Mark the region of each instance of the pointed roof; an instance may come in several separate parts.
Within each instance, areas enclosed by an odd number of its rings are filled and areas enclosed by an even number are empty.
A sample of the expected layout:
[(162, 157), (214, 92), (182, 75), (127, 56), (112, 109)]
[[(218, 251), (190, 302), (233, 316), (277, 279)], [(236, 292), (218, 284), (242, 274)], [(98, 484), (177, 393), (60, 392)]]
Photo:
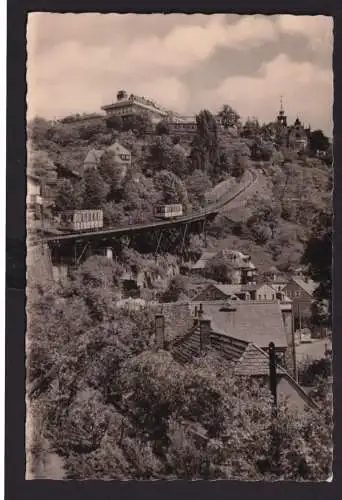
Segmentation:
[(111, 151), (117, 154), (123, 154), (130, 155), (131, 153), (131, 152), (117, 141), (114, 142), (114, 143), (107, 148), (106, 147), (106, 151)]
[(84, 164), (93, 165), (97, 166), (99, 164), (102, 154), (103, 156), (103, 152), (102, 150), (92, 149), (87, 153), (85, 160), (84, 159)]
[(310, 295), (313, 296), (314, 291), (315, 291), (318, 286), (318, 284), (314, 282), (314, 281), (310, 279), (306, 280), (302, 278), (297, 276), (293, 276), (292, 279), (294, 282), (306, 292)]

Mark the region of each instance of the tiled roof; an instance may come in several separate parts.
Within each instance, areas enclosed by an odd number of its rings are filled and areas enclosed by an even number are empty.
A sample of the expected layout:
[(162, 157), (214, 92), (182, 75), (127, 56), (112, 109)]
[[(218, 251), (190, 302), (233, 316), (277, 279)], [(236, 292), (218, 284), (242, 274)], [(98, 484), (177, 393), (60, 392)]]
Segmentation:
[(132, 153), (118, 142), (116, 141), (105, 150), (107, 151), (112, 151), (118, 154), (124, 154), (129, 155)]
[(87, 155), (84, 161), (84, 164), (89, 164), (98, 165), (100, 161), (102, 154), (103, 156), (103, 151), (101, 150), (91, 149), (87, 154)]
[(211, 285), (220, 291), (228, 297), (234, 294), (238, 293), (242, 291), (242, 285), (238, 284), (226, 284), (228, 285), (214, 284), (216, 285)]
[[(221, 310), (228, 304), (223, 301), (202, 302), (204, 314), (211, 318), (211, 325), (214, 332), (230, 336), (248, 342), (253, 342), (261, 347), (268, 347), (270, 342), (274, 342), (276, 347), (287, 347), (287, 341), (285, 329), (282, 317), (281, 306), (278, 302), (254, 301), (234, 301), (234, 311)], [(191, 305), (194, 308), (196, 304), (194, 301)]]
[[(231, 373), (243, 377), (269, 377), (269, 359), (268, 354), (252, 342), (245, 342), (235, 338), (211, 332), (210, 335), (210, 346), (206, 353), (210, 355), (212, 359), (227, 370), (231, 370)], [(199, 357), (201, 353), (200, 334), (199, 326), (195, 326), (181, 339), (171, 348), (172, 354), (176, 361), (183, 363), (191, 362), (194, 358)], [(317, 409), (314, 403), (299, 385), (289, 374), (285, 369), (277, 365), (277, 375), (285, 378), (290, 385), (307, 405)]]
[(216, 255), (216, 252), (203, 252), (200, 258), (192, 267), (192, 269), (204, 269), (208, 261)]
[(268, 286), (272, 288), (270, 284), (266, 283), (258, 283), (256, 284), (245, 284), (247, 285), (239, 284), (230, 284), (224, 285), (218, 284), (212, 285), (214, 286), (228, 297), (234, 294), (245, 292), (255, 291), (259, 290), (262, 286)]
[(313, 281), (309, 279), (308, 281), (305, 281), (303, 278), (295, 276), (291, 278), (295, 283), (310, 295), (312, 296), (314, 292), (318, 285)]
[[(259, 348), (253, 343), (249, 343), (247, 347), (240, 358), (236, 364), (234, 368), (234, 374), (242, 376), (265, 376), (269, 375), (269, 358), (267, 354), (263, 350)], [(277, 365), (277, 373), (285, 373), (285, 370), (281, 367)]]

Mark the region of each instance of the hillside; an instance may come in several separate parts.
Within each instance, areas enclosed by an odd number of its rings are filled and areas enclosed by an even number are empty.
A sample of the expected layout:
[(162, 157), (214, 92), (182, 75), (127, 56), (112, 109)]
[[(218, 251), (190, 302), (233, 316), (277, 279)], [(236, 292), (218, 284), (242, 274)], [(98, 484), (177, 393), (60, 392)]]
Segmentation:
[[(142, 127), (132, 130), (108, 128), (104, 118), (95, 118), (89, 122), (77, 121), (69, 123), (51, 122), (38, 118), (29, 124), (29, 139), (32, 152), (29, 162), (29, 168), (42, 177), (55, 204), (55, 210), (82, 208), (103, 208), (105, 224), (110, 225), (151, 220), (156, 203), (182, 203), (185, 212), (196, 210), (205, 205), (208, 191), (214, 196), (221, 195), (217, 185), (225, 180), (230, 186), (239, 181), (246, 169), (253, 168), (258, 171), (258, 181), (242, 202), (230, 206), (227, 212), (223, 211), (208, 228), (208, 248), (234, 247), (259, 256), (261, 262), (276, 264), (285, 270), (297, 265), (303, 253), (305, 243), (310, 237), (315, 218), (320, 212), (329, 210), (332, 185), (332, 175), (331, 168), (318, 159), (305, 155), (296, 155), (289, 151), (279, 151), (273, 146), (260, 146), (260, 142), (247, 138), (217, 132), (215, 121), (208, 111), (199, 113), (198, 131), (191, 139), (165, 133), (149, 132)], [(117, 165), (109, 148), (114, 142), (118, 142), (132, 154), (129, 169), (123, 170)], [(92, 150), (98, 160), (97, 167), (85, 170), (84, 160)], [(64, 170), (57, 181), (49, 180), (55, 169), (60, 172), (61, 166)], [(79, 178), (66, 178), (67, 171), (79, 174)], [(46, 210), (47, 219), (53, 219), (53, 215)], [(261, 154), (265, 160), (256, 160)]]

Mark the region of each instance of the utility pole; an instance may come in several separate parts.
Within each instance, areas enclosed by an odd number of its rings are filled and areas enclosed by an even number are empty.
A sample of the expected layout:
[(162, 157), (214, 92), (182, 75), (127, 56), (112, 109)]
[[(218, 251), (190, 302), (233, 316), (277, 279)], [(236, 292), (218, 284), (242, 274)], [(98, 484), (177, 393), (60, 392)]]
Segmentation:
[(269, 347), (269, 365), (270, 387), (271, 392), (273, 396), (273, 405), (271, 417), (271, 427), (272, 449), (272, 454), (273, 458), (272, 463), (272, 468), (277, 472), (279, 465), (279, 453), (280, 449), (279, 436), (277, 426), (277, 378), (276, 367), (277, 369), (276, 361), (275, 344), (272, 342), (270, 342)]
[(270, 385), (270, 389), (273, 397), (274, 411), (274, 415), (278, 414), (277, 413), (277, 380), (276, 365), (276, 361), (275, 344), (272, 342), (270, 342), (269, 347), (269, 367)]

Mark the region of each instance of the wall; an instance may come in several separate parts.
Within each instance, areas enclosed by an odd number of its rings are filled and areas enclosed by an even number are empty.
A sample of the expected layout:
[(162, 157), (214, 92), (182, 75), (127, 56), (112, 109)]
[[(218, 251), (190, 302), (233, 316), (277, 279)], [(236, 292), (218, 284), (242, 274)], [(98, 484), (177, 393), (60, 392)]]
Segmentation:
[(38, 282), (53, 281), (53, 275), (51, 259), (51, 254), (48, 245), (36, 245), (34, 246), (28, 245), (27, 250), (26, 264), (27, 268), (27, 272), (31, 280), (31, 281)]
[(296, 389), (285, 377), (281, 377), (277, 385), (278, 397), (279, 399), (286, 398), (288, 402), (289, 406), (302, 412), (307, 405), (300, 393)]
[(284, 289), (284, 291), (289, 298), (293, 300), (293, 305), (294, 317), (297, 318), (301, 315), (302, 316), (306, 316), (311, 314), (312, 297), (305, 291), (294, 282), (289, 282)]
[(275, 290), (271, 287), (267, 285), (262, 285), (261, 287), (257, 289), (256, 294), (256, 300), (265, 300), (270, 301), (275, 300), (276, 296), (276, 294)]

